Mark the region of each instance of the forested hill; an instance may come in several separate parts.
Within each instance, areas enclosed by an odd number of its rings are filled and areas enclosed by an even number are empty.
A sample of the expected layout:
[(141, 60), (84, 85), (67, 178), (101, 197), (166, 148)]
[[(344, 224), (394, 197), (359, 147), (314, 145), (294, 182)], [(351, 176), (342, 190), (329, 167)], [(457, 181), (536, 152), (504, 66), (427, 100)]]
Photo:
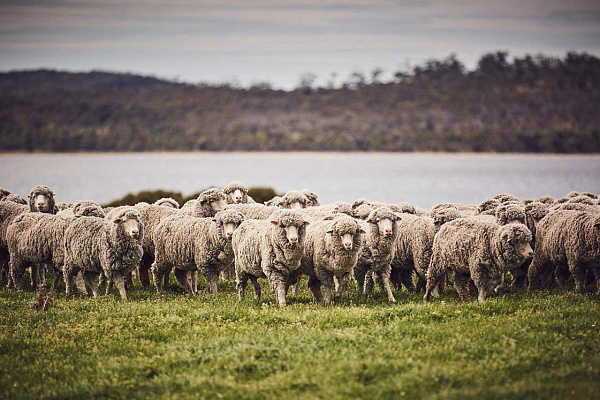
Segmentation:
[(0, 151), (105, 151), (226, 150), (453, 151), (544, 152), (600, 152), (600, 60), (592, 55), (571, 53), (562, 59), (540, 56), (509, 59), (504, 52), (483, 55), (475, 70), (468, 72), (456, 57), (430, 62), (407, 71), (397, 71), (392, 81), (380, 81), (377, 71), (367, 77), (359, 73), (353, 74), (348, 81), (328, 88), (314, 88), (312, 79), (303, 79), (297, 89), (291, 92), (272, 90), (267, 83), (244, 89), (227, 85), (188, 85), (135, 75), (98, 72), (76, 74), (43, 70), (0, 74)]

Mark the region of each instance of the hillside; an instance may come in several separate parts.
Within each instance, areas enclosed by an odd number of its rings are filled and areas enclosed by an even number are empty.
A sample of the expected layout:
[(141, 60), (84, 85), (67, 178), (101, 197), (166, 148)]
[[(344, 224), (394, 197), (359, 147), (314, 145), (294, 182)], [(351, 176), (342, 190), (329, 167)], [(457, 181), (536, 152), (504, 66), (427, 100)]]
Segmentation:
[(394, 81), (384, 82), (355, 74), (339, 88), (314, 88), (309, 82), (291, 92), (273, 90), (266, 85), (249, 88), (238, 88), (229, 86), (187, 85), (134, 75), (97, 72), (75, 74), (44, 70), (0, 74), (0, 151), (152, 151), (231, 150), (397, 151), (594, 152), (600, 152), (600, 60), (592, 55), (570, 53), (562, 59), (540, 56), (509, 59), (505, 52), (484, 55), (475, 70), (469, 71), (453, 56), (441, 61), (433, 60), (410, 71), (397, 71)]

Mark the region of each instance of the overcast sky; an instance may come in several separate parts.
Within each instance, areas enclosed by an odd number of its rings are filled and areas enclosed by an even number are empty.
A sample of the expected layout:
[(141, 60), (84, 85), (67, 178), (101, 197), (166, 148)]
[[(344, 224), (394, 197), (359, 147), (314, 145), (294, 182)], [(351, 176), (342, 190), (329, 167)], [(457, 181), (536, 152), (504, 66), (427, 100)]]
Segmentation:
[(164, 0), (16, 0), (10, 1), (0, 0), (0, 70), (48, 68), (82, 71), (97, 69), (149, 74), (191, 82), (219, 82), (236, 80), (245, 85), (260, 81), (269, 81), (277, 87), (290, 88), (297, 84), (299, 75), (307, 71), (317, 73), (319, 82), (326, 82), (332, 72), (338, 72), (338, 83), (354, 71), (370, 72), (375, 67), (382, 67), (387, 75), (407, 65), (417, 65), (430, 58), (443, 58), (454, 52), (471, 69), (482, 54), (501, 49), (516, 55), (535, 53), (562, 56), (569, 50), (584, 51), (600, 56), (600, 0), (408, 0), (404, 1), (370, 0), (351, 1), (325, 0), (224, 0), (220, 1)]

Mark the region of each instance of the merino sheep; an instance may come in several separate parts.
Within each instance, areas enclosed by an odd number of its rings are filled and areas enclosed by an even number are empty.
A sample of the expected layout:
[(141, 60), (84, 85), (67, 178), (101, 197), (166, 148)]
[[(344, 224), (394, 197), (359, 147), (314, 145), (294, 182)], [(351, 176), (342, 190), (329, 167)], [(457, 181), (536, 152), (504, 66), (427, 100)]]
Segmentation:
[(278, 205), (280, 208), (289, 209), (303, 209), (307, 207), (309, 203), (313, 203), (300, 191), (294, 191), (289, 191), (283, 195)]
[[(59, 211), (55, 214), (64, 218), (72, 218), (76, 216), (85, 216), (83, 209), (87, 209), (87, 213), (93, 213), (95, 212), (91, 210), (102, 210), (102, 219), (106, 216), (105, 212), (99, 204), (93, 201), (89, 200), (82, 200), (69, 204), (71, 205), (67, 208)], [(87, 215), (90, 216), (98, 216), (96, 215)], [(95, 213), (99, 214), (99, 211)]]
[(72, 216), (65, 216), (42, 213), (27, 213), (19, 215), (7, 228), (7, 242), (10, 255), (10, 270), (13, 283), (16, 289), (22, 290), (22, 277), (26, 268), (34, 264), (45, 263), (53, 266), (54, 272), (54, 279), (51, 290), (53, 291), (61, 278), (64, 261), (64, 232), (75, 217), (86, 216), (104, 218), (104, 213), (101, 206), (94, 206), (78, 207), (76, 213)]
[(165, 197), (167, 198), (162, 198), (154, 202), (155, 205), (157, 205), (171, 208), (175, 209), (179, 209), (180, 207), (179, 203), (174, 199), (169, 197)]
[(566, 202), (569, 203), (574, 203), (590, 205), (596, 205), (598, 204), (596, 200), (596, 199), (590, 197), (585, 195), (577, 195), (579, 196), (572, 197)]
[(529, 284), (529, 290), (536, 289), (555, 272), (558, 284), (565, 287), (569, 272), (573, 276), (577, 292), (584, 292), (586, 275), (589, 269), (595, 276), (598, 287), (600, 291), (600, 214), (574, 210), (560, 210), (548, 213), (537, 225), (535, 254), (528, 272)]
[[(80, 270), (87, 284), (91, 287), (94, 297), (100, 295), (97, 282), (99, 276), (103, 271), (109, 282), (114, 281), (122, 299), (126, 300), (125, 278), (140, 263), (143, 251), (142, 244), (144, 233), (144, 226), (138, 211), (132, 207), (124, 210), (111, 221), (92, 217), (84, 217), (76, 218), (65, 231), (64, 238), (64, 250), (65, 254), (63, 272), (67, 295), (71, 295), (72, 279)], [(107, 287), (107, 294), (110, 289), (110, 283)]]
[(228, 265), (233, 264), (233, 253), (231, 241), (234, 232), (244, 219), (242, 214), (232, 209), (218, 212), (214, 218), (193, 218), (188, 216), (177, 215), (165, 218), (157, 225), (152, 234), (155, 252), (155, 261), (152, 267), (152, 271), (156, 288), (159, 294), (163, 293), (163, 276), (175, 268), (175, 275), (178, 281), (185, 290), (190, 293), (197, 293), (197, 272), (201, 271), (208, 283), (207, 290), (212, 293), (217, 293), (217, 283), (219, 275)]
[(530, 244), (532, 238), (531, 233), (525, 225), (519, 224), (511, 224), (502, 226), (478, 217), (457, 219), (444, 225), (434, 238), (432, 259), (426, 275), (427, 283), (424, 299), (425, 303), (429, 300), (433, 290), (440, 280), (450, 271), (454, 272), (454, 285), (459, 295), (463, 301), (469, 301), (469, 283), (471, 278), (478, 290), (478, 300), (483, 301), (501, 284), (503, 275), (508, 270), (522, 264), (525, 260), (534, 254)]
[(494, 198), (495, 199), (490, 199), (483, 201), (485, 202), (480, 203), (477, 209), (478, 214), (491, 215), (495, 215), (495, 212), (496, 208), (502, 204), (499, 200)]
[(29, 204), (31, 212), (39, 212), (52, 214), (56, 214), (55, 207), (55, 202), (54, 193), (51, 189), (46, 186), (38, 185), (33, 188), (29, 195)]
[(356, 207), (353, 210), (354, 217), (363, 220), (367, 219), (370, 214), (374, 210), (370, 205), (366, 204), (361, 204)]
[(216, 213), (226, 208), (227, 204), (226, 201), (226, 197), (222, 190), (217, 188), (211, 188), (204, 191), (199, 195), (194, 204), (191, 215), (199, 218), (214, 217)]
[(304, 249), (305, 227), (308, 223), (303, 217), (301, 213), (295, 210), (279, 210), (271, 215), (268, 221), (258, 220), (245, 220), (233, 234), (233, 249), (235, 256), (235, 263), (236, 277), (239, 299), (243, 300), (248, 279), (250, 279), (254, 287), (255, 299), (260, 300), (261, 290), (257, 278), (266, 277), (269, 281), (271, 288), (275, 292), (278, 306), (286, 306), (285, 289), (290, 273), (299, 268)]
[(282, 198), (281, 196), (274, 196), (273, 198), (269, 200), (264, 202), (264, 205), (278, 207), (280, 202)]
[[(290, 283), (294, 284), (302, 273), (309, 276), (308, 285), (316, 301), (321, 302), (327, 305), (331, 303), (334, 284), (336, 284), (335, 297), (339, 298), (344, 294), (363, 245), (363, 240), (362, 236), (365, 232), (356, 220), (349, 216), (342, 214), (309, 224), (306, 230), (306, 237), (304, 243), (304, 255), (302, 256), (300, 268), (293, 272), (290, 277)], [(321, 290), (322, 284), (325, 291), (324, 299)]]
[(7, 196), (11, 194), (11, 192), (5, 189), (0, 187), (0, 201), (4, 200)]
[(307, 207), (313, 207), (320, 206), (320, 204), (318, 200), (318, 195), (310, 190), (306, 189), (302, 189), (301, 192), (303, 194), (307, 197), (308, 200)]
[[(29, 206), (18, 204), (13, 202), (5, 201), (0, 201), (0, 280), (6, 276), (7, 280), (7, 286), (12, 288), (12, 279), (9, 272), (9, 253), (7, 241), (7, 231), (8, 227), (18, 216), (29, 212)], [(36, 275), (35, 287), (37, 287), (37, 277)]]
[(446, 223), (462, 217), (462, 216), (459, 210), (453, 207), (439, 209), (432, 211), (431, 216), (438, 231), (440, 227)]
[(236, 181), (232, 181), (226, 186), (222, 189), (226, 197), (226, 202), (229, 204), (237, 204), (256, 203), (248, 194), (248, 189), (243, 183)]
[(586, 211), (588, 212), (595, 213), (600, 212), (600, 207), (596, 205), (591, 205), (580, 203), (560, 203), (553, 206), (549, 211), (566, 210)]
[(498, 200), (502, 203), (504, 203), (512, 201), (520, 202), (520, 200), (517, 196), (507, 193), (502, 193), (493, 197), (493, 199), (497, 199)]
[(455, 209), (459, 211), (461, 217), (467, 217), (474, 216), (478, 214), (478, 207), (475, 205), (469, 205), (458, 203), (440, 203), (431, 208), (431, 213), (432, 215), (444, 209)]
[(542, 203), (548, 206), (550, 206), (554, 204), (555, 202), (554, 198), (552, 196), (546, 195), (540, 197), (533, 201)]
[(391, 262), (395, 254), (395, 243), (398, 233), (396, 221), (400, 219), (399, 215), (392, 212), (388, 207), (381, 207), (373, 211), (369, 216), (366, 221), (360, 221), (362, 226), (366, 233), (366, 237), (365, 244), (361, 252), (354, 272), (358, 287), (358, 293), (362, 295), (365, 290), (369, 291), (372, 287), (372, 279), (365, 280), (368, 271), (373, 274), (373, 278), (377, 277), (377, 281), (382, 291), (386, 293), (389, 302), (395, 302), (389, 280), (391, 271)]
[(504, 203), (497, 207), (495, 212), (496, 220), (499, 225), (506, 225), (510, 223), (517, 223), (526, 224), (526, 219), (525, 206), (521, 203), (516, 204), (510, 203)]

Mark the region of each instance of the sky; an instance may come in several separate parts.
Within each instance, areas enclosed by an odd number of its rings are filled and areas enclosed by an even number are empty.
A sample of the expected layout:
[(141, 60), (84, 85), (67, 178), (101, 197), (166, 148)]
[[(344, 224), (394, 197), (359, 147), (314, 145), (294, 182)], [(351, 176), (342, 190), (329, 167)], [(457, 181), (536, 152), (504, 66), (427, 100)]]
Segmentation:
[(600, 56), (600, 0), (358, 0), (221, 0), (101, 0), (0, 0), (0, 71), (45, 68), (75, 71), (105, 70), (143, 74), (194, 83), (205, 82), (212, 83), (233, 82), (244, 86), (267, 81), (277, 88), (290, 89), (298, 85), (300, 75), (311, 72), (317, 75), (317, 84), (326, 84), (336, 72), (335, 83), (340, 84), (354, 71), (369, 75), (377, 66), (384, 70), (383, 78), (390, 78), (395, 71), (421, 64), (428, 59), (441, 59), (453, 53), (470, 68), (474, 68), (482, 54), (499, 50), (509, 51), (512, 56), (541, 53), (563, 57), (567, 51), (583, 51)]

